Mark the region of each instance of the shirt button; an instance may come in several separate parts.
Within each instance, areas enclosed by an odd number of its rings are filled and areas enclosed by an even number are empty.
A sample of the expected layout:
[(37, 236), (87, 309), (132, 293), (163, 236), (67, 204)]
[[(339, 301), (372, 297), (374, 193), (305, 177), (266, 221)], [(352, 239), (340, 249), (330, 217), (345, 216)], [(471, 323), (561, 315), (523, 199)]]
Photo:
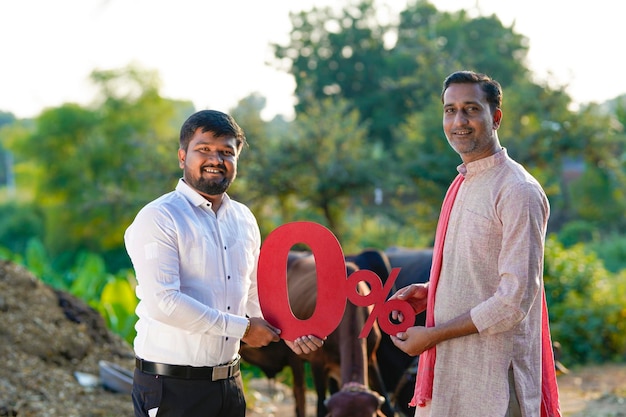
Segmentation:
[(229, 280), (232, 278), (229, 276), (227, 276), (227, 279)]
[(230, 306), (227, 306), (227, 310), (230, 310)]

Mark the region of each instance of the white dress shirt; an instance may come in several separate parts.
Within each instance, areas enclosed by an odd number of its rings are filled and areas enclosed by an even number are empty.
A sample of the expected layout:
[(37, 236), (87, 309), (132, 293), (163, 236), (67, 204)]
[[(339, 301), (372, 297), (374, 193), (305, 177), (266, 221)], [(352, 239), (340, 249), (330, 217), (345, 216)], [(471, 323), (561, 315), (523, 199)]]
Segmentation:
[(246, 315), (262, 317), (258, 299), (256, 274), (261, 238), (256, 218), (245, 205), (232, 200), (226, 194), (217, 214), (212, 211), (211, 203), (191, 188), (181, 178), (175, 190), (158, 198), (141, 209), (125, 234), (125, 244), (134, 267), (138, 284), (136, 290), (139, 301), (136, 311), (138, 318), (134, 343), (135, 354), (145, 360), (179, 365), (212, 366), (227, 363), (237, 357), (240, 342), (247, 325)]

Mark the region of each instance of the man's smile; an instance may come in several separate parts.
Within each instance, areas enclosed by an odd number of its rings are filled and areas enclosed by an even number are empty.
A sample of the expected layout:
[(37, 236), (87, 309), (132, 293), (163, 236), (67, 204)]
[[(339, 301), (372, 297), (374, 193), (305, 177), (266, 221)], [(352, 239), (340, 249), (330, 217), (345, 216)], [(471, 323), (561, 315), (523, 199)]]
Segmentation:
[(471, 130), (467, 129), (462, 129), (464, 130), (457, 130), (452, 132), (454, 135), (459, 136), (465, 136), (471, 134)]
[(218, 168), (212, 167), (204, 167), (203, 169), (202, 167), (202, 172), (205, 172), (210, 174), (219, 175), (223, 174), (223, 170)]

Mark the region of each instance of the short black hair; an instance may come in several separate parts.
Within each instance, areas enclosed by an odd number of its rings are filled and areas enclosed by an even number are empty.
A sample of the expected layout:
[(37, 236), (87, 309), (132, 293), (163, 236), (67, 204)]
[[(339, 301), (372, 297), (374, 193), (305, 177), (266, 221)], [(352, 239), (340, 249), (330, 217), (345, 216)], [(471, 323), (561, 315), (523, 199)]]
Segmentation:
[(451, 84), (459, 84), (466, 83), (479, 84), (482, 90), (485, 92), (487, 101), (489, 104), (492, 112), (501, 107), (502, 105), (502, 89), (500, 84), (495, 80), (485, 74), (466, 70), (464, 71), (458, 71), (447, 76), (443, 83), (443, 87), (441, 97), (442, 103), (444, 93)]
[(217, 110), (202, 110), (191, 115), (183, 124), (180, 131), (180, 135), (179, 144), (180, 148), (186, 151), (191, 140), (198, 128), (202, 128), (202, 132), (212, 132), (216, 137), (233, 136), (236, 140), (238, 150), (241, 150), (243, 146), (246, 142), (246, 138), (243, 130), (236, 122), (233, 117)]

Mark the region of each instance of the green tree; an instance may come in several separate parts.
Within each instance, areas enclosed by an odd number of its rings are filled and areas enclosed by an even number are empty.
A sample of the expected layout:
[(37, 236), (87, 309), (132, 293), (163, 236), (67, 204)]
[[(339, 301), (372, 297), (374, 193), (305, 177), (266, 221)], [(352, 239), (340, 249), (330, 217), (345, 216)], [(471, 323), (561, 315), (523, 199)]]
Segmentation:
[(394, 216), (398, 222), (415, 227), (417, 232), (434, 236), (434, 232), (441, 205), (447, 188), (457, 174), (456, 167), (461, 161), (457, 154), (450, 148), (442, 129), (442, 108), (440, 98), (433, 96), (430, 103), (424, 106), (423, 111), (414, 113), (407, 117), (406, 121), (395, 130), (395, 134), (398, 138), (395, 151), (397, 163), (395, 172), (397, 177), (391, 187), (394, 191), (393, 198), (390, 203), (395, 212)]
[(346, 100), (359, 110), (361, 121), (368, 126), (367, 141), (381, 150), (383, 160), (394, 160), (376, 181), (387, 197), (383, 212), (395, 223), (417, 226), (417, 231), (433, 229), (439, 205), (459, 160), (449, 148), (442, 133), (440, 95), (443, 78), (455, 69), (472, 69), (492, 74), (504, 83), (526, 82), (530, 75), (524, 64), (527, 48), (526, 39), (509, 27), (504, 27), (496, 16), (470, 18), (466, 12), (439, 12), (429, 1), (416, 1), (401, 12), (397, 23), (381, 24), (372, 0), (348, 3), (343, 10), (318, 9), (291, 15), (293, 27), (288, 45), (274, 45), (276, 58), (296, 79), (297, 118), (309, 113), (309, 104), (327, 97), (337, 97)]
[(72, 103), (45, 110), (34, 120), (34, 129), (13, 135), (9, 141), (9, 148), (15, 153), (21, 176), (20, 186), (25, 186), (25, 177), (33, 193), (33, 202), (45, 215), (45, 244), (52, 255), (77, 252), (79, 248), (106, 254), (110, 252), (123, 259), (123, 232), (140, 206), (162, 193), (163, 189), (173, 185), (178, 174), (176, 159), (177, 137), (176, 126), (180, 121), (182, 114), (191, 113), (192, 105), (164, 99), (159, 94), (156, 74), (133, 67), (118, 70), (92, 72), (92, 80), (100, 91), (94, 107), (86, 108)]
[(288, 221), (308, 219), (324, 223), (341, 239), (346, 227), (345, 216), (351, 202), (366, 195), (373, 195), (379, 164), (375, 147), (367, 143), (367, 128), (360, 123), (358, 110), (352, 108), (346, 101), (326, 99), (309, 104), (307, 114), (300, 114), (293, 124), (289, 136), (282, 138), (269, 159), (273, 176), (268, 176), (277, 189), (275, 195), (284, 202), (294, 197), (298, 204), (294, 207), (293, 217), (282, 219)]
[(590, 105), (579, 111), (576, 120), (576, 128), (569, 138), (571, 142), (578, 144), (577, 154), (578, 160), (584, 162), (584, 169), (581, 175), (568, 183), (566, 191), (571, 195), (570, 218), (583, 220), (594, 224), (605, 234), (612, 234), (618, 231), (623, 233), (626, 229), (626, 220), (623, 215), (626, 210), (626, 155), (626, 136), (625, 131), (626, 119), (620, 113), (619, 106), (615, 112), (608, 113), (596, 105)]
[[(296, 81), (297, 112), (305, 111), (307, 103), (327, 97), (340, 97), (353, 103), (359, 109), (362, 119), (370, 125), (370, 141), (381, 141), (387, 146), (392, 145), (392, 129), (403, 121), (410, 112), (418, 111), (431, 100), (432, 94), (439, 94), (442, 78), (454, 69), (473, 69), (492, 74), (508, 84), (513, 79), (527, 77), (528, 71), (522, 63), (527, 51), (524, 37), (514, 32), (512, 28), (505, 28), (496, 16), (469, 18), (465, 12), (441, 13), (428, 1), (416, 1), (400, 14), (399, 23), (386, 25), (380, 22), (373, 0), (348, 3), (341, 12), (329, 8), (317, 9), (290, 15), (293, 28), (288, 45), (273, 45), (277, 61), (294, 76)], [(395, 43), (388, 41), (395, 36)]]
[(390, 101), (385, 95), (389, 93), (383, 85), (386, 72), (384, 60), (386, 53), (384, 37), (387, 28), (377, 20), (375, 7), (372, 0), (364, 0), (358, 3), (348, 4), (342, 11), (336, 11), (331, 8), (317, 8), (290, 15), (293, 27), (288, 45), (273, 45), (276, 58), (281, 64), (286, 65), (296, 81), (297, 113), (305, 113), (309, 104), (328, 98), (342, 98), (350, 101), (357, 107), (363, 120), (368, 122), (373, 133), (369, 140), (387, 140), (389, 120), (380, 125), (381, 120), (388, 115), (384, 102)]
[(286, 157), (288, 161), (292, 157), (278, 152), (282, 138), (289, 136), (290, 125), (279, 116), (270, 122), (265, 122), (261, 117), (261, 112), (265, 107), (266, 99), (255, 93), (241, 100), (230, 112), (244, 130), (246, 135), (248, 146), (243, 150), (238, 167), (238, 178), (228, 192), (239, 200), (246, 203), (256, 215), (263, 237), (282, 223), (284, 218), (289, 218), (291, 211), (284, 197), (297, 191), (285, 188), (289, 186), (281, 180), (285, 174), (282, 170), (282, 165), (289, 165), (278, 159)]

